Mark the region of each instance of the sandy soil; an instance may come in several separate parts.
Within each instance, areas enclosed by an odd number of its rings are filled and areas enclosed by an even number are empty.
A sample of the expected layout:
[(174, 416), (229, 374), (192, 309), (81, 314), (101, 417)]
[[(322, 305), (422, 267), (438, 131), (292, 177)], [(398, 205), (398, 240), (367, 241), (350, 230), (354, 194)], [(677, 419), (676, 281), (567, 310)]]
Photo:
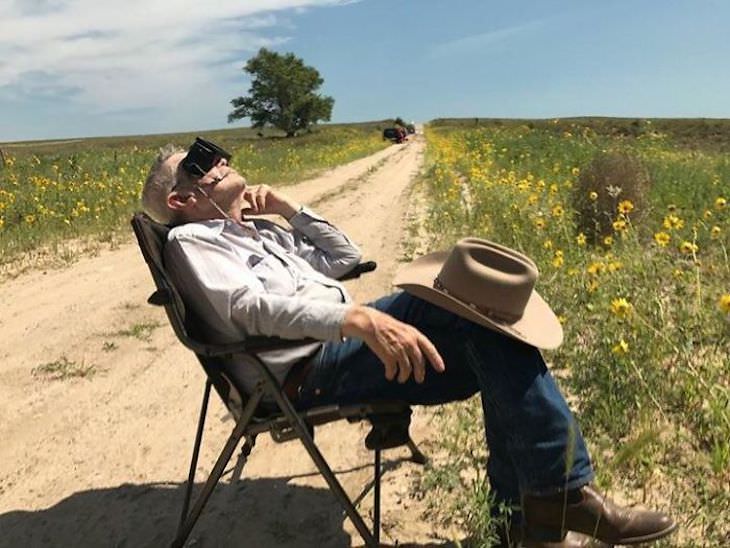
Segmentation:
[[(205, 376), (193, 355), (176, 341), (162, 311), (145, 304), (153, 285), (136, 245), (129, 243), (61, 270), (33, 271), (0, 286), (0, 441), (0, 546), (164, 546), (170, 541), (178, 516)], [(278, 445), (262, 435), (244, 471), (244, 480), (233, 482), (227, 472), (192, 534), (189, 546), (309, 547), (362, 545), (361, 541), (297, 441)], [(348, 286), (360, 302), (388, 292), (401, 255), (401, 240), (405, 237), (412, 178), (421, 167), (423, 143), (419, 138), (331, 171), (314, 180), (288, 187), (288, 191), (345, 230), (379, 266), (376, 272)], [(422, 504), (408, 492), (419, 467), (402, 460), (407, 452), (395, 449), (385, 454), (387, 473), (383, 481), (383, 541), (390, 543), (439, 544), (436, 530), (421, 518)], [(370, 454), (363, 445), (366, 426), (340, 423), (317, 429), (316, 440), (350, 494), (356, 496), (369, 484)], [(198, 471), (201, 484), (233, 424), (220, 402), (212, 398)], [(93, 375), (52, 380), (37, 368), (54, 362), (62, 368), (86, 367)], [(416, 416), (411, 430), (416, 441), (429, 437), (428, 413), (421, 411)], [(372, 499), (368, 494), (360, 505), (366, 515)]]

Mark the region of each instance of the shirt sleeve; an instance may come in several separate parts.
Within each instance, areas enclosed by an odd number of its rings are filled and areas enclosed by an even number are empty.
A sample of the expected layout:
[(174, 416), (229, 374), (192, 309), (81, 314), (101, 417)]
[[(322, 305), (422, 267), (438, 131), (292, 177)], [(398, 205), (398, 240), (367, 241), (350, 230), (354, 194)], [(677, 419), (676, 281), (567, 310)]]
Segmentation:
[(244, 336), (263, 335), (291, 339), (312, 338), (320, 340), (339, 340), (342, 322), (350, 305), (292, 296), (285, 296), (268, 293), (258, 277), (242, 261), (233, 248), (224, 241), (203, 235), (180, 234), (169, 241), (165, 247), (166, 262), (185, 300), (214, 330), (232, 335), (230, 328), (232, 324)]
[(360, 262), (362, 254), (359, 248), (339, 229), (309, 209), (304, 207), (288, 220), (293, 231), (287, 231), (277, 226), (272, 227), (271, 234), (282, 247), (306, 260), (313, 268), (327, 276), (336, 279), (348, 272)]

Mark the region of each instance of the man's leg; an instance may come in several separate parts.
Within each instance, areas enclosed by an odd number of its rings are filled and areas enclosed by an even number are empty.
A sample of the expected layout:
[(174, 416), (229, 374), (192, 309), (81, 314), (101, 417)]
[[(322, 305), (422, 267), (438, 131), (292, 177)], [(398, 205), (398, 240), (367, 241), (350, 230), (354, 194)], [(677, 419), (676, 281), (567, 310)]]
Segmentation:
[[(377, 400), (403, 400), (413, 404), (431, 405), (467, 398), (480, 390), (482, 396), (490, 453), (489, 470), (491, 484), (498, 501), (511, 505), (519, 504), (518, 492), (548, 493), (589, 482), (592, 477), (587, 451), (570, 412), (536, 349), (470, 322), (405, 293), (400, 293), (377, 300), (372, 306), (418, 328), (432, 341), (444, 358), (447, 370), (440, 375), (428, 367), (425, 381), (419, 384), (411, 379), (402, 384), (385, 380), (382, 363), (360, 340), (350, 340), (340, 343), (327, 343), (302, 390), (300, 405), (309, 406), (330, 403), (348, 403)], [(567, 450), (572, 443), (574, 451)]]

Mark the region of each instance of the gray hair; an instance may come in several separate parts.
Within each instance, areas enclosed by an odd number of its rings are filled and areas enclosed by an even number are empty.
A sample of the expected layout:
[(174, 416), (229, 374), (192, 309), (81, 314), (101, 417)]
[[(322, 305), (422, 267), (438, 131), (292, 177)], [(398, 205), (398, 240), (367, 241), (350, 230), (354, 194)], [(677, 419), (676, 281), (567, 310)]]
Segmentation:
[(176, 221), (176, 213), (167, 206), (167, 197), (176, 185), (188, 183), (183, 174), (177, 173), (166, 162), (173, 155), (184, 151), (175, 145), (169, 144), (161, 148), (157, 157), (150, 170), (144, 185), (141, 198), (142, 206), (146, 213), (156, 221), (165, 224), (170, 224)]

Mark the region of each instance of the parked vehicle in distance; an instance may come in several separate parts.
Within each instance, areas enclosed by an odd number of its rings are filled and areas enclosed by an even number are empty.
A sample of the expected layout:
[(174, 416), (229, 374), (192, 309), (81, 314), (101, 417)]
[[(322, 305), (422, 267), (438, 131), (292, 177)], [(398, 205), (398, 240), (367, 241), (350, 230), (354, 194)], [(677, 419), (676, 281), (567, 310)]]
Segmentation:
[(383, 134), (383, 138), (399, 144), (407, 141), (407, 130), (403, 127), (392, 127), (384, 129)]

